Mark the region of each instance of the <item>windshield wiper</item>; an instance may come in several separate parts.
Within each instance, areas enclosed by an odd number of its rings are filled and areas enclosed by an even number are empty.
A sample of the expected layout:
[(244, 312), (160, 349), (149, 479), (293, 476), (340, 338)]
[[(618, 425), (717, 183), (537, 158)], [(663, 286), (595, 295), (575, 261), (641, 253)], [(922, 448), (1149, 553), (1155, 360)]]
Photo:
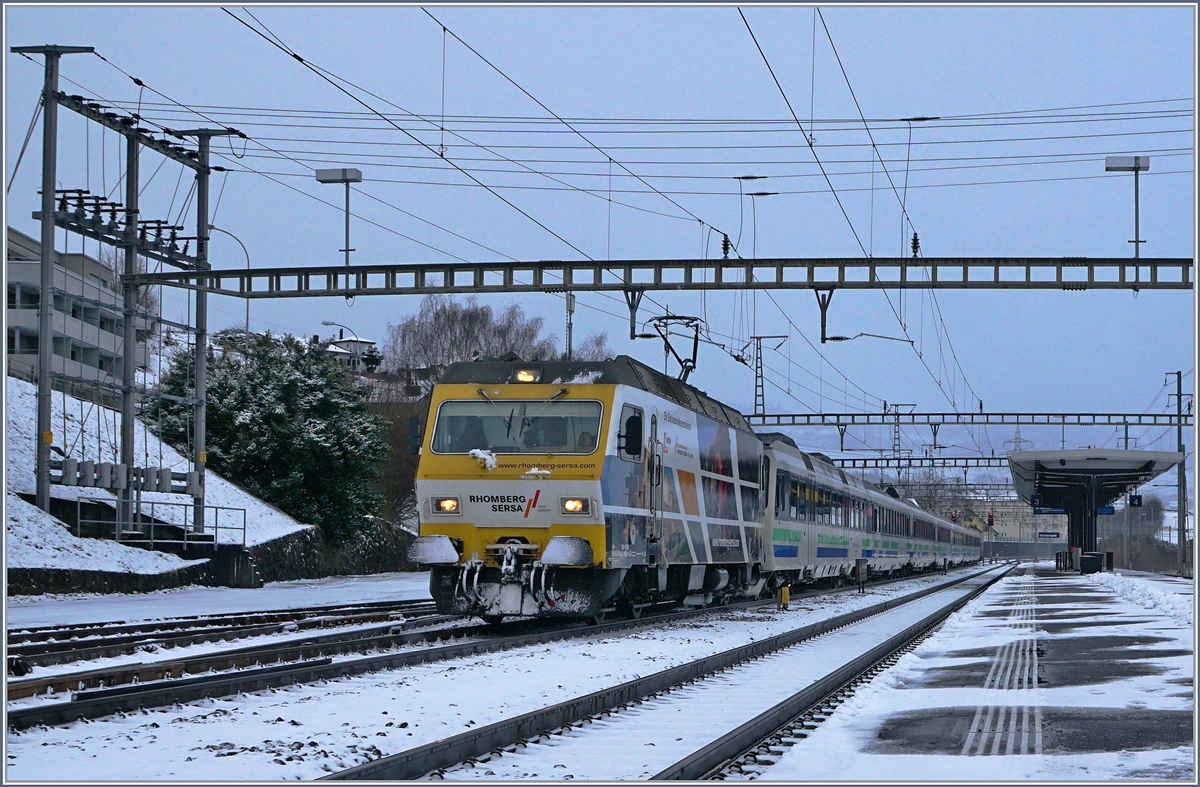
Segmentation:
[(520, 430), (518, 437), (524, 432), (524, 428), (530, 424), (531, 420), (549, 404), (567, 393), (568, 389), (564, 386), (557, 392), (540, 404), (540, 406), (531, 413), (527, 413), (523, 416)]
[(482, 388), (477, 391), (489, 404), (496, 413), (499, 418), (505, 423), (506, 429), (506, 437), (511, 436), (511, 424), (514, 411), (510, 411), (509, 415), (505, 416), (492, 399), (491, 399)]

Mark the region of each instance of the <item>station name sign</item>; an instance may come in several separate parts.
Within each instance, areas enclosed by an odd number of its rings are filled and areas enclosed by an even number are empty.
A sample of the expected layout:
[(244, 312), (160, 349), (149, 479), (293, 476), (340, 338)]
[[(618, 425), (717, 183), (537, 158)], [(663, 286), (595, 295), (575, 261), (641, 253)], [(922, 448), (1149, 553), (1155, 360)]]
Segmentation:
[(1033, 512), (1036, 515), (1065, 515), (1067, 512), (1065, 507), (1034, 507)]

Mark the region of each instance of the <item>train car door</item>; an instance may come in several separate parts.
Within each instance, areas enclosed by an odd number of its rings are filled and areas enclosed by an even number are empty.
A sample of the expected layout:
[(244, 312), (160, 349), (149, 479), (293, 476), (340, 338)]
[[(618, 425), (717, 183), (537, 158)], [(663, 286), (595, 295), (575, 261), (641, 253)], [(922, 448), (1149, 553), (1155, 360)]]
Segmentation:
[(661, 437), (658, 432), (657, 408), (648, 408), (650, 412), (649, 431), (647, 442), (647, 470), (648, 492), (647, 496), (649, 513), (647, 520), (646, 534), (648, 563), (653, 566), (661, 562), (662, 511), (663, 453), (663, 445)]

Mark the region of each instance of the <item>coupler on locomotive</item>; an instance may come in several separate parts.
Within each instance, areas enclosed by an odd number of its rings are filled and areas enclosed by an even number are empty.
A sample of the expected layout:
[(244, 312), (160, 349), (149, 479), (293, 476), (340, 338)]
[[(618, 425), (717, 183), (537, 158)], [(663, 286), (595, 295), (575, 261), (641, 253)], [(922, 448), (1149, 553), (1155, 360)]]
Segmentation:
[(534, 617), (594, 617), (620, 586), (625, 574), (623, 569), (592, 568), (592, 549), (585, 539), (570, 537), (553, 537), (539, 558), (535, 559), (537, 546), (514, 539), (502, 539), (486, 548), (484, 559), (475, 556), (459, 564), (460, 555), (445, 535), (419, 538), (410, 549), (410, 560), (431, 567), (430, 592), (440, 613), (475, 616), (492, 622), (507, 616)]

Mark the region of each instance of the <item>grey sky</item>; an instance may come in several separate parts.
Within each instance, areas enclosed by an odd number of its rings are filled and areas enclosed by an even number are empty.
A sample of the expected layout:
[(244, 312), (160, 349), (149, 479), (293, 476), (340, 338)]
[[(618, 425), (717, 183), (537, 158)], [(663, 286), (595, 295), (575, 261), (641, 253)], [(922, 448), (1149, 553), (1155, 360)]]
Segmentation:
[[(1133, 184), (1128, 176), (1104, 176), (1104, 154), (1149, 152), (1154, 162), (1140, 190), (1143, 256), (1194, 256), (1195, 8), (821, 7), (863, 113), (871, 119), (1004, 113), (1004, 125), (914, 124), (907, 206), (926, 256), (1130, 256)], [(810, 292), (775, 293), (793, 328), (766, 296), (651, 294), (677, 314), (707, 314), (713, 338), (739, 350), (748, 333), (792, 333), (791, 342), (769, 357), (769, 411), (878, 409), (880, 399), (917, 403), (919, 410), (977, 409), (981, 397), (987, 410), (1160, 411), (1166, 404), (1163, 372), (1194, 367), (1195, 298), (1186, 293), (940, 292), (934, 305), (918, 292), (904, 297), (903, 315), (922, 357), (906, 344), (868, 339), (822, 347), (823, 361), (796, 331), (818, 344), (818, 309)], [(352, 200), (355, 214), (441, 249), (435, 252), (356, 218), (352, 229), (355, 261), (492, 260), (496, 255), (369, 199), (370, 194), (515, 259), (578, 259), (571, 248), (419, 147), (395, 130), (349, 131), (343, 115), (329, 122), (206, 111), (209, 116), (243, 129), (261, 144), (225, 146), (220, 165), (265, 171), (331, 207), (251, 173), (230, 174), (214, 222), (245, 241), (255, 266), (338, 263), (342, 241), (341, 192), (313, 181), (310, 166), (359, 165), (367, 179)], [(790, 120), (791, 116), (734, 8), (429, 8), (442, 22), (555, 112), (569, 117)], [(119, 67), (184, 105), (356, 112), (363, 108), (216, 7), (5, 7), (6, 46), (45, 43), (91, 45)], [(637, 174), (712, 177), (652, 179), (673, 200), (737, 240), (743, 256), (860, 256), (862, 251), (793, 124), (767, 133), (588, 134)], [(818, 154), (829, 168), (860, 241), (878, 256), (908, 253), (897, 201), (877, 162), (872, 207), (870, 146), (820, 20), (816, 22), (815, 72), (812, 8), (744, 8), (747, 17), (802, 122), (814, 114)], [(501, 188), (500, 193), (593, 258), (685, 257), (720, 256), (719, 240), (690, 219), (667, 218), (613, 203), (609, 228), (607, 160), (555, 124), (516, 123), (522, 133), (494, 134), (495, 121), (448, 124), (479, 144), (528, 146), (501, 149), (542, 172), (586, 173), (553, 176), (599, 193)], [(419, 7), (258, 7), (252, 13), (304, 58), (434, 123), (404, 123), (435, 148), (441, 141), (443, 33)], [(452, 37), (445, 44), (445, 114), (547, 119), (548, 115)], [(374, 339), (417, 308), (417, 300), (359, 298), (351, 309), (338, 299), (253, 304), (253, 328), (313, 334), (330, 318)], [(63, 112), (59, 174), (64, 187), (114, 187), (118, 146), (109, 134), (102, 174), (100, 129), (91, 129), (88, 172), (83, 120)], [(41, 85), (41, 65), (6, 53), (6, 182), (11, 173)], [(649, 341), (630, 342), (620, 300), (580, 294), (576, 336), (606, 329), (612, 346), (661, 367), (661, 347)], [(63, 59), (64, 90), (136, 104), (139, 88), (100, 58), (76, 55)], [(830, 312), (830, 333), (901, 333), (884, 294), (840, 292)], [(751, 409), (753, 373), (716, 347), (703, 345), (694, 383), (735, 406)], [(7, 222), (34, 235), (40, 135), (35, 135), (7, 203)], [(190, 181), (168, 163), (144, 192), (144, 216), (178, 214)], [(873, 135), (898, 186), (904, 179), (908, 129), (893, 122), (873, 124)], [(612, 177), (613, 199), (679, 217), (683, 212), (633, 179)], [(1076, 113), (1142, 113), (1106, 122), (1014, 122), (1013, 112), (1087, 106)], [(941, 443), (1001, 451), (1012, 430), (940, 433)], [(563, 300), (547, 295), (521, 298), (522, 306), (563, 337)], [(448, 156), (466, 166), (501, 169), (488, 155), (447, 136)], [(245, 259), (234, 241), (217, 235), (211, 256), (216, 267), (241, 267)], [(544, 176), (475, 172), (495, 186), (559, 186)], [(218, 298), (212, 308), (215, 328), (242, 323), (243, 302)], [(1113, 443), (1113, 430), (1068, 431), (1067, 445)], [(781, 193), (739, 203), (737, 175), (769, 175), (746, 188)], [(874, 430), (850, 435), (847, 446), (890, 444), (890, 434)], [(798, 432), (808, 445), (837, 448), (836, 431)], [(1058, 430), (1022, 430), (1041, 447), (1058, 447)], [(1144, 447), (1173, 448), (1173, 436), (1139, 430)], [(940, 353), (934, 324), (945, 324), (966, 384), (943, 337)], [(930, 442), (927, 430), (910, 430), (906, 448)], [(168, 294), (167, 311), (183, 315), (184, 299)], [(147, 179), (161, 160), (147, 153), (141, 169)], [(165, 107), (145, 105), (143, 114), (166, 118)], [(179, 127), (201, 123), (197, 116), (176, 115)], [(349, 152), (413, 158), (350, 158)], [(640, 317), (661, 313), (647, 299)], [(310, 165), (280, 159), (262, 144)], [(363, 94), (373, 108), (397, 111)]]

